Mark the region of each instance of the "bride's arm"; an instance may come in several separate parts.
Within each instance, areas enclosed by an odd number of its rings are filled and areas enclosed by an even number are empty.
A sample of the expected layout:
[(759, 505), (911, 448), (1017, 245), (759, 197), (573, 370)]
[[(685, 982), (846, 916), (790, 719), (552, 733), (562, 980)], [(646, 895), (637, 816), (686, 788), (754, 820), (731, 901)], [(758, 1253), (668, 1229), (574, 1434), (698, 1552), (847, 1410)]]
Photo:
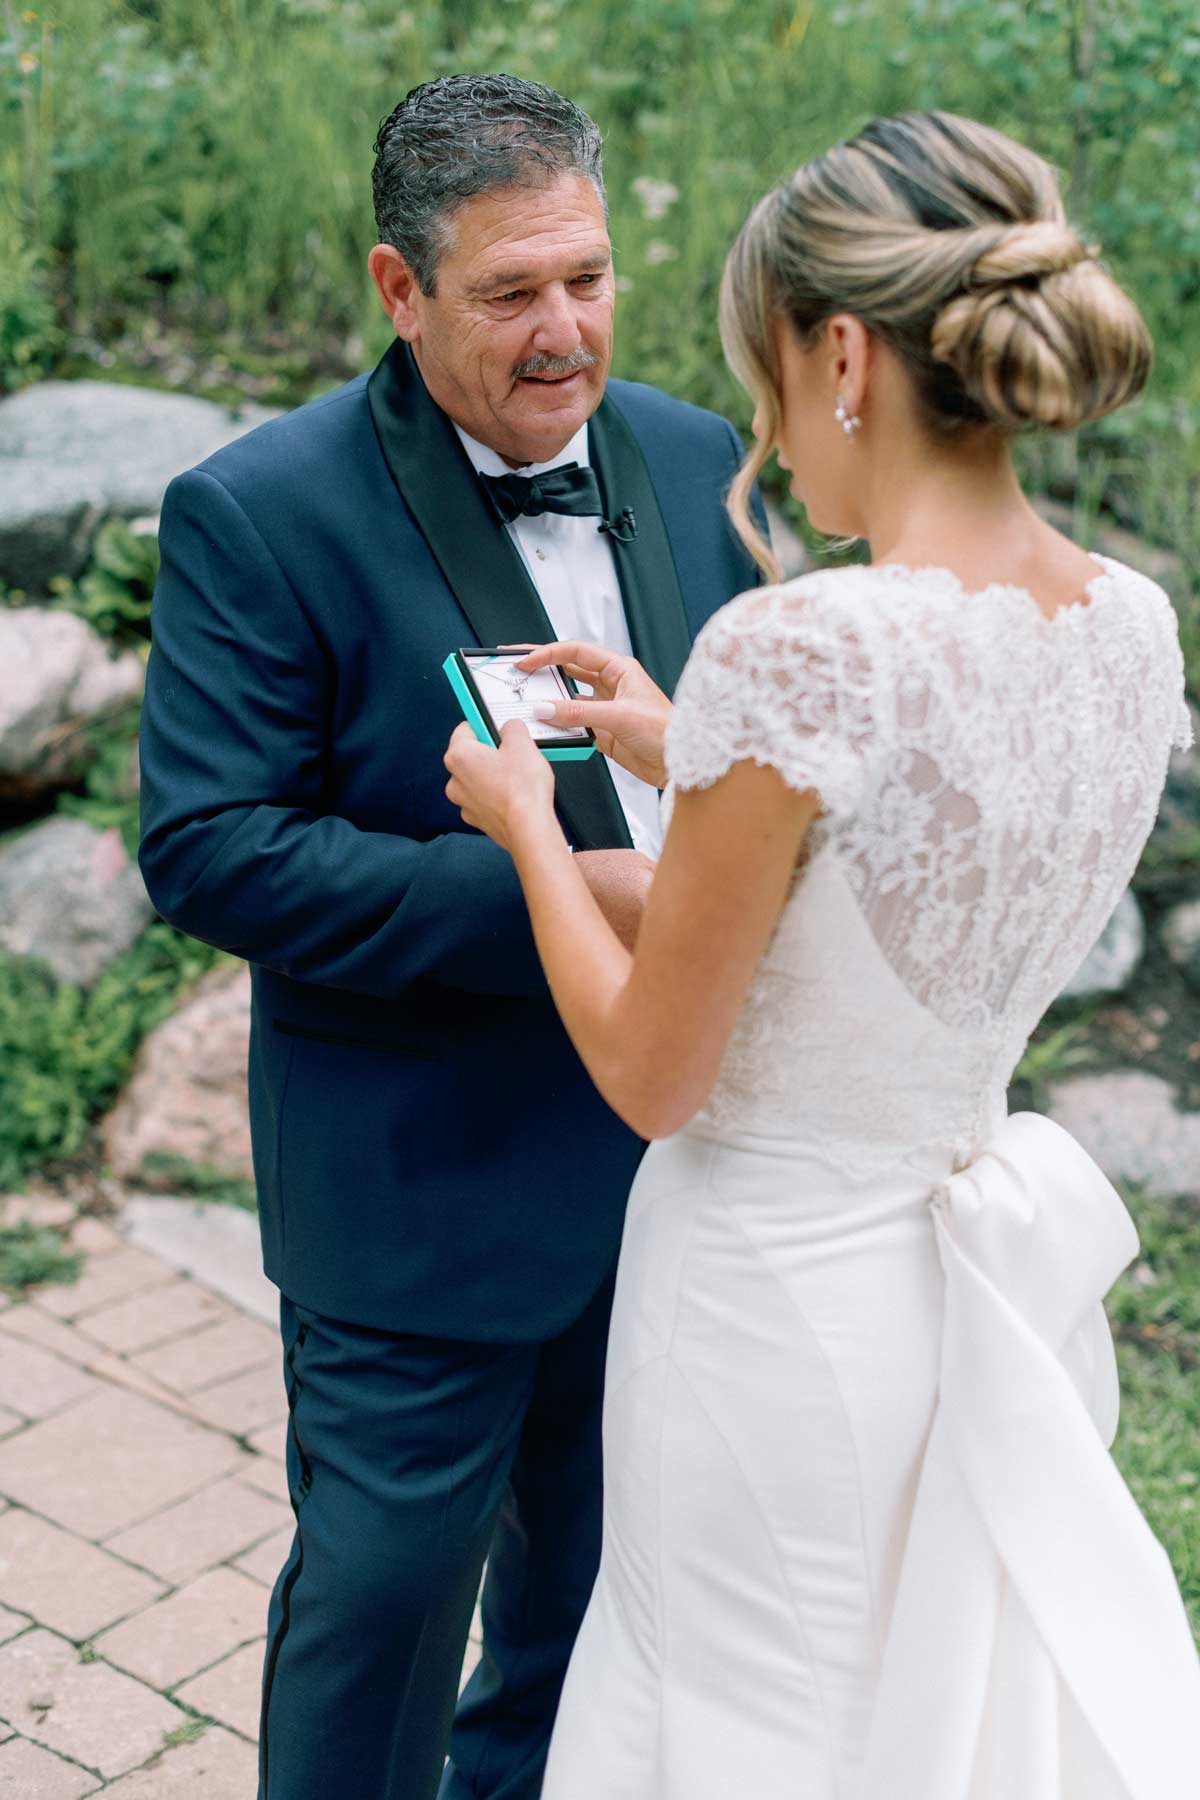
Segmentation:
[(510, 850), (522, 882), (542, 963), (565, 1027), (600, 1092), (617, 1113), (642, 1137), (666, 1137), (683, 1126), (707, 1099), (747, 988), (780, 914), (805, 833), (820, 807), (816, 794), (793, 792), (774, 769), (740, 761), (711, 787), (680, 793), (633, 954), (623, 948), (604, 919), (574, 864), (553, 811), (553, 774), (522, 727), (507, 727), (499, 752), (477, 743), (465, 725), (456, 733), (445, 761), (452, 777), (447, 792), (466, 818)]

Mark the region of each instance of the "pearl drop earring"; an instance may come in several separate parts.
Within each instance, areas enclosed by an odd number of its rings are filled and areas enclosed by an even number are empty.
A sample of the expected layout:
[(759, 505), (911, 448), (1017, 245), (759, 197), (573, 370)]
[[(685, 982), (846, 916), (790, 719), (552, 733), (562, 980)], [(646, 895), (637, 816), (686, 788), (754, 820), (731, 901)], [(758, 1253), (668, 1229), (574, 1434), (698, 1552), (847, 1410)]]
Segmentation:
[(839, 392), (836, 399), (835, 416), (848, 438), (852, 438), (854, 431), (861, 427), (861, 418), (856, 415), (852, 416), (848, 414), (843, 395)]

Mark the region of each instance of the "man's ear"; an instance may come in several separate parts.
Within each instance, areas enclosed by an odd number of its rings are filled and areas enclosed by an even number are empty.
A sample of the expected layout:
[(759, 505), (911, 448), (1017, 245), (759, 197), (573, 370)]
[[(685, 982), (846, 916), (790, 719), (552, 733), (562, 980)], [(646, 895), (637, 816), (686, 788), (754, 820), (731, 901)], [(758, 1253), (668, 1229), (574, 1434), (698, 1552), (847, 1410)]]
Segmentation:
[(384, 309), (401, 339), (411, 344), (418, 340), (420, 333), (415, 301), (421, 290), (404, 256), (392, 245), (381, 243), (374, 246), (368, 255), (368, 268)]

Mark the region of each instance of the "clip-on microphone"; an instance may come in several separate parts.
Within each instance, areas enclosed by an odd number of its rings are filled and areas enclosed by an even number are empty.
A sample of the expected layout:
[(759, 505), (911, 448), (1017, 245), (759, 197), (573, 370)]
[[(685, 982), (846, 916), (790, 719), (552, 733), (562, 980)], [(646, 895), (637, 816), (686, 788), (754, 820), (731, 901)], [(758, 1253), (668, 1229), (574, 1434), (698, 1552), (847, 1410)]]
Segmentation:
[(625, 507), (611, 520), (603, 519), (596, 529), (602, 533), (608, 533), (618, 542), (629, 543), (637, 537), (637, 529), (635, 515), (632, 507)]

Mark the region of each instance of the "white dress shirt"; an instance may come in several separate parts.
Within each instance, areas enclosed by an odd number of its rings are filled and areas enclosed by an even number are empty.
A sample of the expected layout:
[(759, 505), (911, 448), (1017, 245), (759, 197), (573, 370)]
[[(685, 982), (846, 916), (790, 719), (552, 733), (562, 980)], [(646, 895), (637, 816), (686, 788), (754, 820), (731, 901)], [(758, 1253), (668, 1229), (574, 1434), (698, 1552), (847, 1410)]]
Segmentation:
[[(538, 517), (521, 514), (506, 527), (525, 563), (558, 639), (590, 641), (628, 656), (633, 650), (609, 538), (597, 530), (599, 519), (546, 512)], [(658, 791), (608, 759), (608, 766), (636, 849), (657, 860), (662, 845)], [(514, 473), (532, 477), (569, 462), (589, 466), (588, 429), (586, 422), (555, 459), (547, 463), (529, 464), (514, 472), (495, 451), (475, 440), (455, 423), (455, 429), (473, 465), (482, 474), (497, 476)], [(592, 690), (580, 683), (584, 695)]]

